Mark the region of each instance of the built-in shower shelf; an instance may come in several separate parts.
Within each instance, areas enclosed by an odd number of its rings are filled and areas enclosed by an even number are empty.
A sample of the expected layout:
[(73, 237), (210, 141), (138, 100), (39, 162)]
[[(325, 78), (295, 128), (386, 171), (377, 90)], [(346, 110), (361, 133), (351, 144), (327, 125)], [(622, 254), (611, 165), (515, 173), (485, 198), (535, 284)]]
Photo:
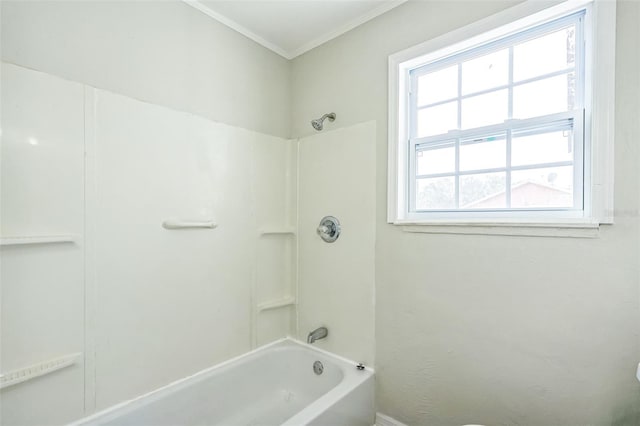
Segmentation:
[(0, 389), (5, 388), (20, 383), (57, 371), (75, 364), (81, 357), (83, 353), (74, 353), (26, 367), (0, 374)]
[(47, 235), (45, 236), (35, 236), (13, 237), (4, 237), (0, 238), (0, 246), (26, 245), (33, 244), (45, 244), (68, 243), (74, 243), (76, 239), (76, 235)]
[(266, 236), (267, 235), (293, 235), (297, 234), (295, 228), (291, 227), (284, 227), (282, 228), (265, 228), (260, 230), (260, 235)]
[(285, 298), (276, 300), (269, 302), (262, 303), (257, 305), (258, 312), (266, 311), (294, 305), (296, 304), (296, 299), (293, 297), (287, 297)]

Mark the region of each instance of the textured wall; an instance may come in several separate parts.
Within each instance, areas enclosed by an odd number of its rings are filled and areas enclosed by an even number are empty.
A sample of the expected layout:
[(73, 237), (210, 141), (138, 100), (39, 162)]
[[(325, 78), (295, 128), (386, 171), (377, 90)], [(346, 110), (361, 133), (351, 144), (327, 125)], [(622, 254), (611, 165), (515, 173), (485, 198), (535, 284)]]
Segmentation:
[(270, 51), (178, 0), (161, 1), (16, 1), (2, 1), (1, 50), (2, 60), (150, 102), (197, 114), (216, 121), (282, 137), (288, 137), (290, 116), (289, 61)]
[(640, 73), (638, 59), (640, 4), (634, 1), (619, 1), (617, 30), (616, 151), (616, 225), (602, 228), (599, 239), (587, 239), (411, 234), (386, 223), (387, 108), (387, 55), (498, 12), (514, 2), (409, 2), (294, 60), (293, 65), (293, 137), (311, 133), (307, 120), (322, 111), (335, 110), (341, 126), (372, 119), (377, 121), (376, 356), (378, 409), (411, 425), (472, 423), (544, 425), (555, 424), (637, 424), (640, 388), (633, 375), (639, 359), (638, 238), (640, 230), (638, 212), (638, 129)]

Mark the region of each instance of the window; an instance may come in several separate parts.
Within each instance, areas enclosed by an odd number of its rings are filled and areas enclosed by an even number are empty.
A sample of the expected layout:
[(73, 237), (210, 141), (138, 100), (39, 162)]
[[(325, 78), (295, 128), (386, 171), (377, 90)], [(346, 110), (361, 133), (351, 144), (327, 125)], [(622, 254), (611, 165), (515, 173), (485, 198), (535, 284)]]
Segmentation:
[[(521, 6), (521, 19), (508, 18), (513, 10), (442, 37), (436, 40), (390, 57), (390, 141), (389, 218), (392, 223), (468, 222), (559, 223), (606, 223), (611, 217), (611, 174), (612, 122), (613, 71), (594, 66), (596, 46), (609, 53), (609, 66), (613, 67), (613, 35), (596, 40), (593, 5), (584, 3), (579, 7), (573, 2), (532, 14), (527, 12), (534, 1)], [(488, 27), (501, 20), (507, 23), (473, 37), (462, 35)], [(604, 79), (598, 86), (594, 84), (596, 74)], [(593, 109), (595, 96), (602, 105)], [(615, 21), (615, 11), (608, 16)], [(610, 81), (607, 94), (605, 80)]]

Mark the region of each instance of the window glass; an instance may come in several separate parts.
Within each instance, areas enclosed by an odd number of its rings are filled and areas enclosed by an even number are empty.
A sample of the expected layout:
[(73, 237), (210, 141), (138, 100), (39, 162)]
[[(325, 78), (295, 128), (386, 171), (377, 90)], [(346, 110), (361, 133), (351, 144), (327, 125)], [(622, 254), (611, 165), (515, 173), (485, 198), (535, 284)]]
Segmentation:
[(416, 187), (416, 210), (422, 210), (447, 209), (451, 209), (455, 208), (455, 177), (450, 177), (418, 179)]
[(511, 176), (511, 206), (514, 208), (564, 208), (573, 207), (573, 166), (566, 166), (564, 167), (544, 168), (513, 171)]
[(499, 173), (491, 173), (464, 175), (460, 176), (460, 209), (502, 209), (507, 207), (506, 200), (506, 173), (503, 172)]
[(553, 77), (514, 87), (513, 102), (513, 118), (522, 119), (551, 114), (566, 111), (573, 109), (575, 102), (575, 83), (574, 72)]
[(434, 146), (424, 147), (417, 147), (416, 154), (416, 175), (424, 175), (446, 173), (451, 173), (455, 172), (455, 142), (448, 141), (448, 142), (438, 144)]
[(574, 153), (572, 132), (568, 130), (557, 130), (539, 133), (528, 131), (518, 133), (514, 131), (511, 147), (511, 162), (512, 166), (518, 166), (548, 163), (572, 161)]
[(508, 117), (508, 91), (505, 89), (467, 98), (462, 100), (462, 128), (465, 129), (480, 127), (504, 122)]
[(570, 27), (555, 31), (549, 34), (538, 37), (532, 40), (517, 44), (513, 47), (514, 65), (514, 81), (520, 81), (550, 73), (567, 69), (575, 65), (575, 57), (576, 53), (575, 48), (575, 25)]
[(450, 67), (419, 76), (417, 79), (418, 91), (417, 89), (418, 96), (417, 105), (421, 106), (455, 98), (458, 96), (458, 64)]
[(508, 49), (504, 49), (491, 53), (462, 63), (462, 94), (465, 95), (509, 84), (508, 83), (509, 73), (509, 53)]
[(458, 111), (457, 102), (451, 102), (436, 106), (420, 109), (417, 114), (417, 137), (424, 137), (446, 133), (450, 130), (458, 128)]
[(489, 42), (407, 71), (416, 75), (408, 79), (415, 86), (409, 91), (418, 95), (408, 97), (410, 108), (410, 129), (408, 157), (414, 163), (406, 165), (415, 175), (404, 178), (411, 189), (406, 205), (418, 212), (535, 210), (559, 210), (582, 209), (585, 181), (583, 174), (585, 145), (583, 132), (573, 132), (584, 124), (584, 90), (578, 77), (584, 75), (584, 59), (576, 47), (583, 41), (581, 14), (573, 14), (555, 21)]
[(466, 171), (488, 169), (497, 168), (506, 166), (506, 137), (503, 133), (501, 135), (467, 139), (460, 142), (460, 171)]

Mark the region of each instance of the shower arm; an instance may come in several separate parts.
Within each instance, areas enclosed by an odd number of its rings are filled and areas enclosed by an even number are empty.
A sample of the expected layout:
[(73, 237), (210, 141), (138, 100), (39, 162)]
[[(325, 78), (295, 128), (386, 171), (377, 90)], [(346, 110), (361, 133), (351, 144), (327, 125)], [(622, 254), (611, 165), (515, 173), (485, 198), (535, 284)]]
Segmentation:
[(320, 119), (320, 121), (324, 121), (325, 119), (329, 119), (330, 122), (332, 122), (335, 120), (336, 116), (336, 114), (334, 113), (326, 113), (328, 114), (324, 114)]

